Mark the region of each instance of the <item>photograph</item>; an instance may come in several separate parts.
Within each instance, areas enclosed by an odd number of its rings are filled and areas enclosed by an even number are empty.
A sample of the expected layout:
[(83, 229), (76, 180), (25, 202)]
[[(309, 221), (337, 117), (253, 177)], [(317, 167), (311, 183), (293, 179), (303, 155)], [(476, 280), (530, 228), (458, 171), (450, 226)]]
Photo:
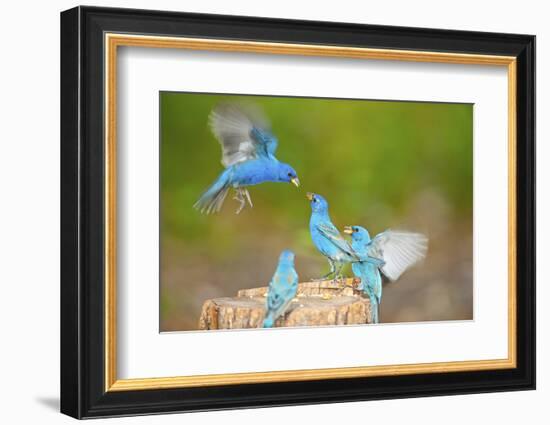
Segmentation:
[[(332, 416), (331, 424), (365, 402), (384, 405), (382, 414), (369, 412), (369, 421), (384, 421), (401, 399), (462, 400), (494, 400), (494, 407), (519, 390), (523, 401), (537, 387), (536, 300), (536, 35), (540, 25), (525, 26), (516, 11), (499, 11), (505, 21), (487, 19), (491, 13), (460, 8), (430, 21), (394, 7), (386, 17), (350, 12), (339, 3), (331, 14), (314, 16), (295, 2), (286, 15), (255, 16), (255, 10), (157, 10), (79, 6), (62, 11), (51, 33), (60, 56), (56, 84), (40, 84), (46, 89), (61, 87), (59, 119), (36, 118), (60, 128), (59, 168), (54, 167), (62, 196), (51, 196), (60, 212), (60, 262), (47, 260), (60, 271), (60, 291), (46, 291), (57, 299), (37, 302), (60, 312), (50, 326), (60, 337), (39, 331), (31, 342), (41, 347), (40, 337), (59, 344), (49, 352), (57, 368), (46, 367), (38, 383), (55, 382), (61, 413), (78, 419), (202, 412), (197, 417), (222, 414), (219, 410), (250, 409), (254, 422), (259, 408), (310, 405), (337, 404), (347, 410)], [(10, 318), (30, 317), (19, 301), (25, 296), (12, 296)], [(20, 198), (38, 206), (43, 191), (19, 190)], [(38, 327), (49, 314), (39, 314), (41, 320), (8, 327), (16, 331)], [(29, 156), (27, 143), (24, 159), (51, 165), (41, 152)], [(31, 223), (48, 230), (41, 219), (14, 227), (18, 237)], [(46, 50), (35, 48), (28, 69), (39, 63)], [(464, 408), (442, 407), (441, 412), (473, 412), (477, 405)], [(15, 99), (21, 99), (21, 84), (13, 84)], [(537, 409), (532, 402), (518, 416)], [(178, 415), (166, 415), (164, 420), (181, 421)], [(15, 410), (27, 411), (24, 399)], [(462, 424), (469, 419), (452, 416)]]
[(160, 115), (160, 332), (229, 330), (473, 320), (473, 104), (249, 95), (161, 91), (159, 95)]

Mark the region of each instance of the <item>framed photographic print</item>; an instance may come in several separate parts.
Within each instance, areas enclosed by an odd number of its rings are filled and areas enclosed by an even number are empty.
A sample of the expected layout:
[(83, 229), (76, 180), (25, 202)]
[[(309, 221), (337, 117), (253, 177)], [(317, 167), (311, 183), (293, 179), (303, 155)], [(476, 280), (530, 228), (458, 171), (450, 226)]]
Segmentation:
[(535, 305), (534, 36), (86, 7), (78, 7), (61, 13), (61, 190), (62, 194), (61, 365), (61, 412), (79, 418), (530, 389), (535, 388)]

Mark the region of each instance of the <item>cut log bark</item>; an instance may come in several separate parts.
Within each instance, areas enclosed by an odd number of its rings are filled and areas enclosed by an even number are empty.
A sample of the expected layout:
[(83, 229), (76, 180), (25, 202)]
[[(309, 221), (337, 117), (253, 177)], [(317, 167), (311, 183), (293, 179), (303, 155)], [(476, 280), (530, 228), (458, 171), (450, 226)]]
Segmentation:
[[(359, 324), (372, 323), (372, 316), (370, 303), (367, 297), (362, 296), (362, 291), (357, 290), (358, 281), (353, 279), (340, 282), (327, 281), (315, 282), (305, 282), (298, 285), (297, 295), (291, 303), (285, 314), (278, 318), (275, 323), (275, 327), (321, 326)], [(208, 300), (204, 303), (199, 321), (199, 329), (203, 330), (226, 329), (241, 329), (262, 327), (266, 309), (267, 287), (240, 290), (236, 297), (227, 297)]]

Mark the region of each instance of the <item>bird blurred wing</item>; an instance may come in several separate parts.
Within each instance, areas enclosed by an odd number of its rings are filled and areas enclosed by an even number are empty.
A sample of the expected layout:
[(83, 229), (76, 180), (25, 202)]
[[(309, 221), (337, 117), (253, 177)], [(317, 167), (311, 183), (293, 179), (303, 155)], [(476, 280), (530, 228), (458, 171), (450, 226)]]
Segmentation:
[(220, 104), (211, 113), (209, 119), (210, 127), (213, 133), (220, 143), (222, 148), (222, 164), (226, 167), (261, 156), (267, 156), (274, 153), (277, 146), (277, 141), (268, 130), (269, 124), (258, 110), (250, 106), (246, 106), (231, 104)]
[(357, 255), (348, 242), (340, 233), (336, 227), (331, 223), (321, 223), (317, 224), (317, 228), (321, 234), (325, 237), (339, 249), (354, 258), (359, 259)]
[(250, 133), (252, 138), (256, 143), (256, 150), (258, 155), (265, 155), (273, 157), (277, 148), (278, 144), (277, 138), (268, 130), (263, 129), (255, 126)]
[(398, 231), (387, 230), (374, 238), (367, 247), (367, 255), (382, 259), (385, 263), (380, 270), (392, 281), (397, 280), (405, 270), (425, 258), (427, 252), (428, 238), (422, 234)]

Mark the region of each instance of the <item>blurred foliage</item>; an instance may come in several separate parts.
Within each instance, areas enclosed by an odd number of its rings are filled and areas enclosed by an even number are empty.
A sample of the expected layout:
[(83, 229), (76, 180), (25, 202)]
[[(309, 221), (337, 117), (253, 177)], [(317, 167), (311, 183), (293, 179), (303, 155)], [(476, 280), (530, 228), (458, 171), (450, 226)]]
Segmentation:
[[(336, 225), (362, 224), (377, 232), (391, 226), (399, 227), (411, 204), (422, 202), (422, 193), (435, 193), (445, 204), (452, 222), (471, 222), (473, 194), (473, 109), (471, 104), (456, 104), (253, 96), (236, 96), (164, 92), (160, 94), (161, 117), (161, 227), (162, 249), (174, 251), (173, 260), (161, 259), (162, 276), (175, 276), (181, 286), (185, 278), (170, 273), (178, 258), (191, 252), (207, 267), (227, 270), (234, 265), (234, 261), (252, 249), (261, 249), (262, 240), (278, 239), (282, 245), (265, 250), (267, 255), (273, 255), (276, 249), (288, 247), (303, 255), (318, 255), (310, 240), (308, 226), (310, 208), (304, 194), (308, 191), (320, 193), (329, 200), (331, 215)], [(299, 189), (285, 183), (267, 183), (249, 188), (255, 208), (247, 208), (239, 215), (234, 215), (237, 203), (228, 196), (221, 213), (213, 216), (202, 215), (193, 209), (193, 204), (222, 171), (220, 146), (208, 127), (208, 116), (214, 106), (223, 101), (252, 103), (260, 107), (271, 122), (273, 133), (279, 138), (278, 159), (292, 165), (297, 172), (302, 185)], [(163, 305), (170, 311), (170, 294), (162, 293)], [(268, 278), (272, 270), (259, 272), (262, 278)], [(232, 294), (221, 293), (217, 296), (227, 296)], [(252, 279), (259, 279), (252, 273)]]
[[(296, 168), (302, 184), (300, 191), (287, 184), (269, 183), (251, 188), (255, 217), (261, 222), (282, 230), (289, 227), (308, 230), (304, 220), (310, 209), (304, 198), (304, 191), (318, 192), (329, 200), (331, 210), (351, 218), (364, 216), (367, 203), (383, 204), (397, 213), (405, 206), (411, 197), (427, 187), (435, 189), (444, 196), (457, 214), (470, 214), (472, 206), (472, 106), (464, 104), (368, 101), (275, 97), (228, 96), (162, 92), (161, 97), (161, 175), (162, 233), (183, 240), (224, 252), (241, 230), (237, 227), (224, 226), (223, 219), (199, 214), (191, 207), (222, 170), (220, 146), (208, 128), (208, 116), (213, 107), (221, 101), (253, 102), (261, 107), (272, 123), (272, 129), (279, 139), (278, 158)], [(228, 197), (221, 215), (233, 214), (237, 204)], [(369, 217), (383, 226), (388, 217)], [(250, 216), (250, 209), (240, 215)]]

